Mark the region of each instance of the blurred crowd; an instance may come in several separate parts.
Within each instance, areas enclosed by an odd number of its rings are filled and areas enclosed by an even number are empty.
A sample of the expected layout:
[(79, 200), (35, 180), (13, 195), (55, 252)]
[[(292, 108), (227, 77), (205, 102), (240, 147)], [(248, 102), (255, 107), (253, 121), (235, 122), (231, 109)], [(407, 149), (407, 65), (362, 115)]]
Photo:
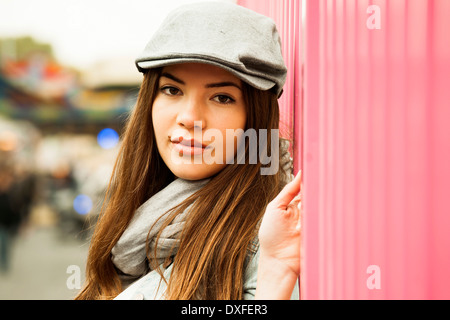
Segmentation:
[(30, 37), (0, 39), (0, 270), (8, 271), (14, 239), (31, 228), (50, 227), (57, 231), (61, 239), (76, 238), (87, 242), (100, 209), (111, 174), (119, 144), (119, 135), (128, 112), (136, 100), (141, 77), (135, 70), (133, 58), (103, 60), (86, 70), (80, 71), (60, 64), (54, 57), (52, 48), (49, 44), (41, 43)]
[[(11, 240), (17, 232), (23, 221), (27, 219), (29, 215), (31, 205), (35, 196), (36, 176), (29, 164), (23, 158), (29, 156), (30, 146), (32, 146), (36, 135), (30, 134), (27, 146), (22, 143), (24, 139), (21, 139), (24, 134), (31, 133), (26, 131), (20, 135), (17, 133), (21, 128), (18, 126), (13, 126), (10, 122), (0, 119), (0, 269), (6, 272), (9, 268), (9, 261)], [(23, 149), (19, 147), (23, 145)]]
[(10, 245), (11, 239), (17, 232), (20, 225), (29, 216), (30, 208), (34, 195), (35, 185), (36, 180), (34, 174), (27, 172), (24, 168), (19, 165), (15, 165), (13, 159), (5, 151), (1, 150), (0, 153), (0, 269), (6, 272), (9, 268)]
[[(117, 147), (107, 149), (101, 148), (95, 135), (89, 134), (72, 134), (63, 132), (58, 134), (42, 135), (37, 128), (27, 121), (13, 121), (0, 117), (0, 267), (2, 271), (7, 271), (9, 266), (11, 244), (15, 237), (26, 228), (35, 227), (57, 227), (61, 238), (68, 237), (88, 240), (92, 230), (91, 226), (99, 212), (103, 198), (111, 173), (117, 151)], [(74, 200), (80, 195), (90, 199), (90, 205), (79, 208)]]
[[(61, 133), (43, 136), (32, 124), (24, 121), (12, 121), (0, 117), (0, 268), (4, 271), (8, 271), (11, 244), (15, 237), (24, 229), (31, 227), (53, 226), (58, 228), (61, 237), (74, 237), (84, 240), (88, 239), (91, 231), (91, 226), (99, 212), (103, 195), (110, 177), (117, 148), (102, 149), (94, 135)], [(91, 205), (80, 210), (74, 203), (76, 197), (81, 194), (90, 199)]]

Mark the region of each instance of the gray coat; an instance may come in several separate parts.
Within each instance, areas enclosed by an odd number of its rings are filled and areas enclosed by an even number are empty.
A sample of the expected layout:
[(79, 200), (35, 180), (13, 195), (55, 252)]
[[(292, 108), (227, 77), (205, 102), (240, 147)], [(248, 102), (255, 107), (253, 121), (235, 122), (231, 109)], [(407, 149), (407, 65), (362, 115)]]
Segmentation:
[[(161, 280), (159, 273), (155, 271), (150, 272), (132, 284), (114, 299), (121, 300), (161, 300), (166, 289), (166, 285), (164, 281)], [(257, 272), (259, 256), (259, 249), (253, 256), (249, 262), (245, 271), (244, 288), (244, 300), (250, 300), (254, 299), (257, 281)], [(299, 300), (299, 288), (297, 283), (292, 294), (291, 299)], [(173, 264), (164, 271), (164, 278), (169, 279)]]

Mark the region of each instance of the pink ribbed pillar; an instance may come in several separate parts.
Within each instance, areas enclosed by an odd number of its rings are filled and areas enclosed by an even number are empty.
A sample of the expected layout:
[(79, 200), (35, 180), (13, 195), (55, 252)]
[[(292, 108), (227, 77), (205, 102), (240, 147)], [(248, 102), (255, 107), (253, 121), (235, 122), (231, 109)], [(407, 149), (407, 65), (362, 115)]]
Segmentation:
[(450, 207), (448, 199), (450, 194), (450, 71), (450, 0), (306, 0), (305, 64), (303, 162), (304, 180), (303, 191), (304, 219), (303, 226), (302, 299), (450, 299)]
[(306, 0), (304, 54), (302, 58), (301, 1), (277, 0), (243, 0), (238, 3), (272, 17), (276, 21), (283, 40), (283, 52), (289, 68), (289, 73), (284, 96), (281, 100), (282, 132), (294, 135), (296, 171), (303, 166), (303, 205), (304, 211), (302, 253), (301, 297), (305, 299), (450, 299), (450, 167), (450, 3), (445, 0)]
[(238, 4), (270, 17), (275, 21), (282, 41), (282, 53), (288, 69), (287, 80), (285, 85), (283, 94), (279, 100), (280, 108), (280, 136), (291, 139), (293, 148), (291, 151), (295, 160), (295, 171), (297, 172), (301, 166), (301, 119), (302, 107), (301, 86), (302, 80), (301, 67), (302, 63), (301, 48), (301, 10), (302, 0), (239, 0)]

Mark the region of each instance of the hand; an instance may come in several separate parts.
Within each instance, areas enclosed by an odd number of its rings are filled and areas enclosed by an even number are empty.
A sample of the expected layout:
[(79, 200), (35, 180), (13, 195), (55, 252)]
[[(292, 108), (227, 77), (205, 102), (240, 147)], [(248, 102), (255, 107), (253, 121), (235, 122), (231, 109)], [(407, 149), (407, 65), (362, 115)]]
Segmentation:
[(301, 197), (300, 193), (301, 185), (301, 172), (299, 172), (293, 181), (286, 185), (274, 200), (270, 202), (266, 209), (260, 228), (259, 232), (260, 252), (261, 258), (267, 261), (271, 261), (276, 265), (286, 268), (298, 276), (300, 273), (300, 238), (301, 216)]

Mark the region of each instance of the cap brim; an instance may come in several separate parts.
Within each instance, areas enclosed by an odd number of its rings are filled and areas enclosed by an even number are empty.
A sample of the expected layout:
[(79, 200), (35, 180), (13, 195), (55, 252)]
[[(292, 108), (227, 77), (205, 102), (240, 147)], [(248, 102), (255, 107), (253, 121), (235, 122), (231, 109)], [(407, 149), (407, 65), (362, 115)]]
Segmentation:
[(197, 58), (171, 58), (169, 59), (164, 59), (145, 61), (136, 61), (136, 65), (139, 71), (143, 72), (148, 69), (162, 67), (175, 64), (188, 63), (202, 63), (217, 66), (222, 68), (226, 70), (242, 80), (243, 81), (260, 90), (266, 91), (274, 87), (276, 83), (270, 80), (262, 78), (259, 76), (254, 76), (240, 71), (218, 62), (205, 59)]

